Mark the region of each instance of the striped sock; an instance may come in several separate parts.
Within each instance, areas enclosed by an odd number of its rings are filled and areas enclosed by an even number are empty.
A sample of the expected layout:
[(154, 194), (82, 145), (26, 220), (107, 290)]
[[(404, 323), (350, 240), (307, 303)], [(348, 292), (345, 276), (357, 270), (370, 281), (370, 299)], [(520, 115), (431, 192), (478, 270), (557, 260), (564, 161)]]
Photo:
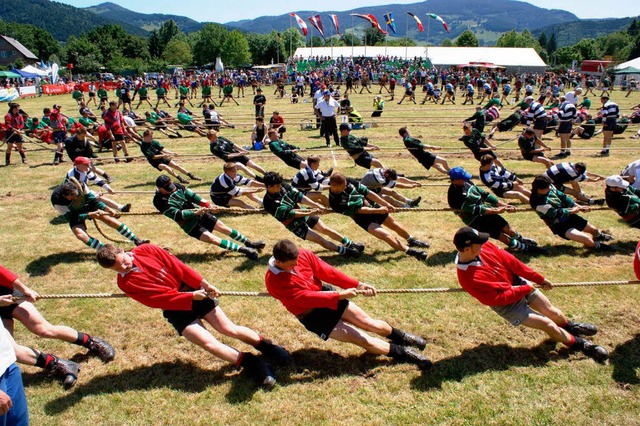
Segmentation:
[(510, 242), (509, 247), (517, 251), (521, 251), (525, 249), (526, 247), (527, 246), (523, 243), (519, 241), (514, 238), (512, 238)]
[(132, 241), (138, 238), (137, 237), (123, 222), (117, 229), (118, 233), (119, 233), (126, 238)]
[(348, 238), (347, 237), (343, 237), (341, 243), (342, 244), (348, 246), (353, 242)]
[(338, 253), (342, 255), (343, 254), (346, 252), (346, 247), (342, 246), (339, 246), (338, 249)]
[(240, 246), (237, 244), (231, 241), (227, 240), (221, 240), (221, 242), (218, 246), (226, 250), (234, 251), (238, 251)]
[(238, 230), (232, 229), (231, 233), (229, 236), (230, 238), (243, 244), (247, 241), (247, 237), (237, 231)]
[(89, 237), (89, 241), (85, 243), (87, 246), (96, 250), (98, 250), (104, 246), (105, 245), (98, 240), (98, 239), (91, 237)]

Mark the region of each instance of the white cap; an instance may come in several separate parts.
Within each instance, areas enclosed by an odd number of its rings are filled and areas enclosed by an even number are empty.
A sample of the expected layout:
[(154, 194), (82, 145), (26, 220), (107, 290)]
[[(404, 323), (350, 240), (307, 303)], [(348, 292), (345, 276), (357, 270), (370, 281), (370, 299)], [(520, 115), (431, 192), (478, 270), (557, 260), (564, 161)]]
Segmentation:
[(620, 188), (624, 189), (628, 187), (629, 186), (629, 182), (625, 180), (619, 175), (612, 175), (614, 176), (609, 176), (606, 180), (606, 185), (610, 187)]

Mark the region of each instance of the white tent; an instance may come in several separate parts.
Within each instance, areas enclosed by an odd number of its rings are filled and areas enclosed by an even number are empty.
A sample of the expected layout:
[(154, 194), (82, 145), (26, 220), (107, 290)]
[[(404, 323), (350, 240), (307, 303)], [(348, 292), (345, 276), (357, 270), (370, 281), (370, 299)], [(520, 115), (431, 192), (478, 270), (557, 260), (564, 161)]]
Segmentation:
[(313, 57), (358, 57), (363, 56), (368, 57), (389, 56), (403, 59), (428, 58), (435, 67), (445, 67), (476, 62), (492, 63), (496, 65), (506, 67), (508, 72), (543, 72), (547, 66), (534, 49), (530, 48), (467, 47), (429, 47), (423, 46), (401, 47), (369, 46), (345, 46), (341, 47), (298, 48), (294, 55), (306, 59)]
[(640, 69), (640, 57), (628, 61), (620, 64), (614, 67), (616, 69), (621, 69), (629, 67), (632, 67)]
[(42, 77), (49, 75), (50, 74), (45, 71), (41, 70), (30, 65), (27, 65), (27, 66), (21, 69), (21, 71), (27, 72), (29, 73), (36, 74)]

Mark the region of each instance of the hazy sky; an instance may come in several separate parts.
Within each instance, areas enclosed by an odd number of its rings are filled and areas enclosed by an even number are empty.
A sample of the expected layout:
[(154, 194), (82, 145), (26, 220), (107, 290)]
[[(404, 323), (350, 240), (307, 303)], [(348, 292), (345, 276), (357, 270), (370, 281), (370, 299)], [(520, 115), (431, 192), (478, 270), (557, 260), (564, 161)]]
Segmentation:
[[(108, 0), (130, 10), (142, 13), (162, 13), (186, 16), (198, 21), (216, 22), (223, 23), (245, 19), (250, 19), (267, 15), (276, 15), (303, 10), (342, 11), (364, 6), (391, 4), (405, 4), (416, 3), (416, 0), (324, 0), (319, 2), (315, 0), (299, 0), (295, 2), (296, 8), (292, 9), (293, 2), (256, 0), (246, 0), (230, 3), (207, 0), (188, 0), (184, 1), (166, 0), (143, 1), (139, 0)], [(549, 9), (560, 7), (572, 13), (581, 18), (602, 18), (635, 16), (640, 15), (640, 2), (636, 0), (611, 0), (604, 5), (602, 0), (561, 1), (555, 0), (530, 0), (526, 3)], [(101, 3), (103, 0), (56, 0), (62, 3), (68, 4), (78, 7), (85, 7)]]

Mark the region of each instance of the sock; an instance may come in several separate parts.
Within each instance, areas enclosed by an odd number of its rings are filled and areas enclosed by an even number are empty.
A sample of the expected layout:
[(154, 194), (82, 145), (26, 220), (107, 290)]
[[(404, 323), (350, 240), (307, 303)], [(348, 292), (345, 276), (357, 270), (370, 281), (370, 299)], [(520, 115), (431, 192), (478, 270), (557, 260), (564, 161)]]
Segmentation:
[(118, 228), (117, 230), (121, 235), (130, 240), (133, 241), (137, 239), (137, 237), (123, 222)]
[(220, 247), (226, 250), (236, 251), (236, 253), (239, 249), (239, 245), (231, 241), (227, 240), (221, 240), (219, 247)]
[(21, 157), (23, 160), (26, 159), (26, 156), (24, 152), (23, 151), (19, 151), (19, 153)]
[(338, 246), (338, 248), (337, 252), (342, 255), (343, 254), (346, 252), (346, 247), (342, 246)]
[(404, 351), (402, 350), (400, 345), (397, 345), (393, 343), (390, 344), (390, 349), (388, 355), (389, 356), (395, 359), (402, 359), (404, 356)]
[(522, 242), (522, 238), (521, 233), (520, 235), (518, 231), (515, 231), (515, 235), (516, 236), (512, 237), (521, 242)]
[(40, 352), (37, 356), (35, 366), (41, 368), (46, 368), (55, 358), (51, 355)]
[(595, 242), (595, 247), (593, 247), (597, 250), (601, 248), (601, 243), (599, 242)]
[(88, 348), (88, 347), (90, 340), (90, 336), (87, 334), (80, 332), (78, 332), (78, 336), (76, 340), (76, 341), (73, 342), (74, 344)]
[(237, 361), (236, 362), (236, 366), (246, 368), (255, 365), (257, 358), (254, 354), (247, 352), (241, 352)]
[(523, 243), (519, 241), (514, 238), (512, 238), (509, 244), (509, 247), (516, 250), (524, 250), (526, 247), (527, 246)]
[(595, 204), (594, 203), (594, 202), (593, 198), (589, 198), (588, 200), (588, 204), (591, 205)]
[[(602, 234), (601, 229), (600, 231), (598, 228), (597, 233), (595, 237), (598, 238), (602, 236)], [(591, 202), (590, 203), (591, 205)]]
[(349, 239), (350, 238), (345, 237), (342, 237), (341, 244), (348, 246), (353, 242)]
[(231, 234), (228, 236), (232, 239), (239, 242), (244, 244), (247, 240), (247, 238), (236, 230), (234, 229), (232, 229)]
[(84, 244), (88, 245), (87, 246), (96, 250), (98, 250), (104, 246), (105, 245), (98, 240), (98, 239), (91, 237), (90, 237), (88, 242)]
[(567, 343), (563, 343), (564, 345), (568, 347), (572, 347), (577, 341), (575, 336), (571, 335), (570, 334), (571, 341)]
[(414, 236), (410, 235), (409, 235), (408, 239), (406, 240), (410, 242), (414, 240), (415, 239)]
[(10, 153), (5, 153), (5, 160), (6, 164), (9, 164), (10, 163), (10, 159), (11, 155)]
[(391, 332), (386, 338), (393, 342), (397, 342), (402, 341), (403, 336), (403, 332), (400, 330), (396, 328), (392, 327), (392, 331)]

